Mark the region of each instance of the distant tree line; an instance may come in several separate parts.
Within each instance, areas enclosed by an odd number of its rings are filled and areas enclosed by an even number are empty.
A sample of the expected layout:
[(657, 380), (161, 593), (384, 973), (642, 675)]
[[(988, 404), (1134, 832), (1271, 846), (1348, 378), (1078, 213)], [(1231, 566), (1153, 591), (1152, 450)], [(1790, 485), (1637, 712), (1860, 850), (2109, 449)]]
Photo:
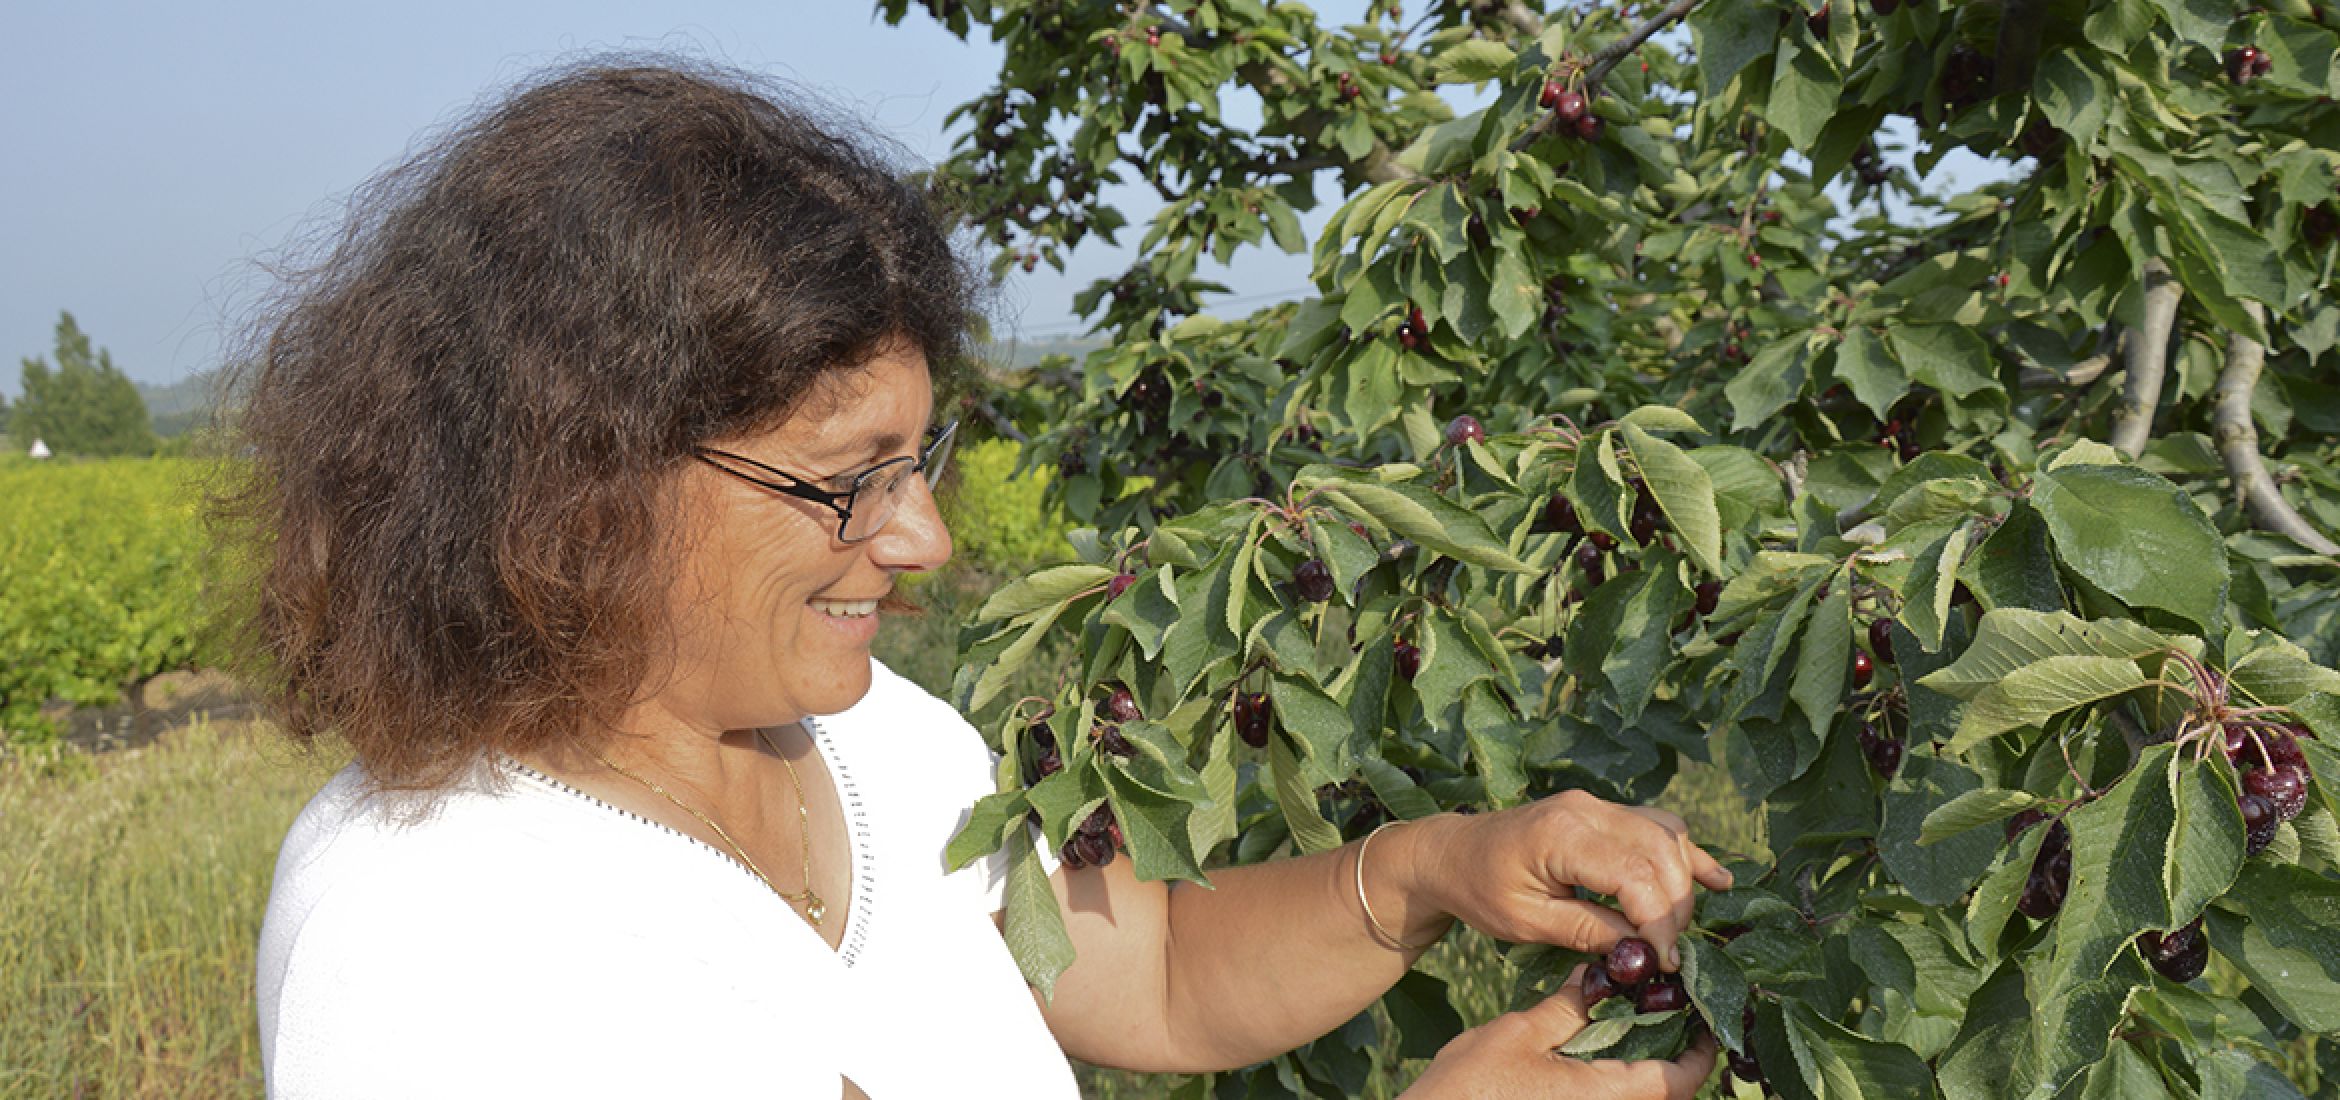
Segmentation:
[(55, 329), (54, 364), (38, 356), (22, 360), (21, 395), (12, 409), (0, 401), (0, 428), (21, 446), (40, 439), (53, 453), (94, 456), (153, 454), (160, 444), (144, 401), (134, 383), (112, 362), (109, 351), (94, 346), (69, 312), (63, 312)]

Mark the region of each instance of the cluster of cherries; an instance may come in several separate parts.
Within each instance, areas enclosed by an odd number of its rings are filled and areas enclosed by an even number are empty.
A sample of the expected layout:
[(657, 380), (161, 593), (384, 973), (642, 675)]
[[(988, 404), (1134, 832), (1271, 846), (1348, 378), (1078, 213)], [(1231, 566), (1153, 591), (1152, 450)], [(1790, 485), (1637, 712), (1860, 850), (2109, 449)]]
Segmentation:
[(1602, 120), (1589, 110), (1589, 103), (1583, 92), (1570, 88), (1560, 78), (1547, 79), (1541, 90), (1538, 101), (1540, 106), (1553, 112), (1556, 131), (1570, 133), (1582, 140), (1589, 141), (1596, 140), (1602, 132)]
[(2247, 85), (2272, 71), (2272, 61), (2265, 52), (2254, 46), (2246, 45), (2228, 52), (2224, 59), (2226, 74), (2232, 83), (2239, 86)]
[(2222, 727), (2222, 747), (2227, 757), (2240, 774), (2242, 788), (2237, 804), (2245, 825), (2247, 854), (2256, 855), (2272, 842), (2281, 823), (2295, 818), (2306, 809), (2310, 768), (2296, 739), (2314, 734), (2302, 725), (2247, 722), (2229, 722)]
[(1658, 969), (1656, 950), (1649, 941), (1634, 936), (1618, 940), (1598, 966), (1588, 967), (1582, 979), (1582, 993), (1588, 1009), (1614, 996), (1631, 996), (1638, 1012), (1647, 1013), (1669, 1012), (1689, 1006), (1691, 1001), (1679, 976), (1663, 973)]

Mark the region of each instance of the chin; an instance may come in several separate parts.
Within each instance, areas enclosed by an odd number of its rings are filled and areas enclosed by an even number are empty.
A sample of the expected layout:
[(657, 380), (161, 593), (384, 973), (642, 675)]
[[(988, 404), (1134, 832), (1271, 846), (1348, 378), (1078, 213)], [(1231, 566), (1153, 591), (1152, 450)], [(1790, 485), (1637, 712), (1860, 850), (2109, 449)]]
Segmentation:
[(804, 696), (806, 713), (816, 716), (834, 715), (844, 712), (859, 702), (870, 690), (873, 680), (873, 658), (865, 653), (857, 659), (848, 659), (828, 664), (818, 682), (806, 685)]

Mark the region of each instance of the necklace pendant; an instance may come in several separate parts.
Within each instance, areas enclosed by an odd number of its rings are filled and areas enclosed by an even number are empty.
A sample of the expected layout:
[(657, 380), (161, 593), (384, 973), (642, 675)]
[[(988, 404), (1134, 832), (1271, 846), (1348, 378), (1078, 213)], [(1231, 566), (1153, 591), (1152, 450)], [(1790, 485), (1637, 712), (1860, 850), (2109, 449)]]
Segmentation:
[(818, 897), (814, 897), (809, 900), (805, 910), (806, 915), (814, 925), (819, 926), (823, 920), (826, 910), (825, 905)]

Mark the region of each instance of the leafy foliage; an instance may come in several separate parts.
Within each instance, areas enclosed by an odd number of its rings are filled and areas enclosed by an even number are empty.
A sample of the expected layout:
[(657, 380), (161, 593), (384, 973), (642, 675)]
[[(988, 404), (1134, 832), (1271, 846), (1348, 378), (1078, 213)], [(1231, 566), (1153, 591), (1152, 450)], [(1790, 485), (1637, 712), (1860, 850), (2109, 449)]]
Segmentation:
[(197, 665), (206, 653), (201, 562), (205, 541), (191, 487), (203, 468), (193, 461), (151, 459), (58, 464), (21, 462), (0, 466), (0, 736), (22, 741), (44, 739), (55, 732), (38, 712), (51, 699), (82, 706), (113, 703), (126, 686), (153, 673)]
[[(2333, 360), (2340, 16), (2307, 0), (2261, 9), (2144, 1), (1629, 5), (1540, 13), (1521, 3), (1432, 3), (1412, 22), (1383, 0), (1357, 25), (1329, 27), (1302, 5), (1229, 0), (1105, 6), (1050, 0), (930, 0), (924, 7), (959, 34), (986, 25), (1007, 50), (999, 86), (959, 110), (967, 136), (938, 177), (970, 206), (1005, 270), (1126, 227), (1108, 185), (1136, 178), (1163, 197), (1129, 270), (1080, 298), (1107, 343), (1036, 418), (1032, 462), (1054, 462), (1080, 563), (1035, 573), (968, 623), (957, 697), (998, 731), (1002, 786), (955, 849), (966, 857), (1019, 840), (1027, 811), (1055, 844), (1102, 805), (1147, 826), (1127, 851), (1150, 879), (1334, 845), (1393, 815), (1505, 806), (1565, 788), (1646, 800), (1688, 759), (1719, 761), (1768, 819), (1769, 851), (1742, 853), (1740, 888), (1703, 902), (1690, 992), (1725, 1041), (1785, 1096), (2282, 1095), (2265, 1058), (2328, 1075), (2340, 973), (2325, 942), (2340, 866), (2334, 803), (2340, 648)], [(1239, 318), (1212, 316), (1198, 263), (1267, 245), (1310, 256), (1314, 296)], [(1340, 1095), (1368, 1054), (1338, 1034), (1240, 1076), (1257, 1095)], [(1010, 943), (1044, 989), (1070, 946), (1039, 893)], [(2001, 159), (2014, 177), (1962, 195), (1929, 193), (1917, 179), (1957, 149)], [(1624, 1013), (1596, 1043), (1663, 1043), (1680, 1015)], [(1524, 998), (1567, 971), (1560, 952), (1515, 948)], [(1237, 700), (1265, 693), (1273, 726), (1256, 747), (1236, 729)], [(1055, 652), (1056, 691), (1019, 699), (1001, 687)], [(1298, 216), (1330, 181), (1342, 197), (1311, 243)], [(1877, 147), (1888, 118), (1916, 134), (1906, 170)], [(2207, 942), (2215, 982), (2164, 945)], [(1060, 766), (1026, 786), (1043, 729)], [(1126, 688), (1143, 721), (1101, 713)], [(1372, 1026), (1430, 1027), (1393, 1009)]]

